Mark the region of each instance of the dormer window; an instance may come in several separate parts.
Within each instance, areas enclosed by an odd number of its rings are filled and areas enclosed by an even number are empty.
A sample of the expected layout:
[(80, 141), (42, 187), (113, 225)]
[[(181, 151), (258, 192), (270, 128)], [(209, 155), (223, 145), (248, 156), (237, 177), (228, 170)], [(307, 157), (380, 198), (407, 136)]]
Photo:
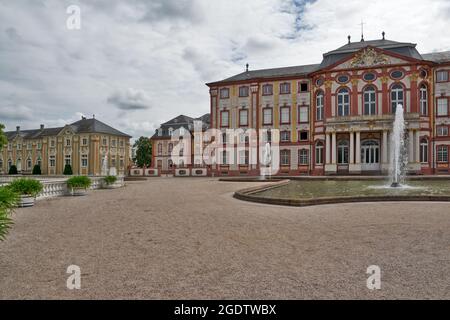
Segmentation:
[(173, 128), (169, 128), (168, 131), (169, 135), (172, 136), (173, 134)]

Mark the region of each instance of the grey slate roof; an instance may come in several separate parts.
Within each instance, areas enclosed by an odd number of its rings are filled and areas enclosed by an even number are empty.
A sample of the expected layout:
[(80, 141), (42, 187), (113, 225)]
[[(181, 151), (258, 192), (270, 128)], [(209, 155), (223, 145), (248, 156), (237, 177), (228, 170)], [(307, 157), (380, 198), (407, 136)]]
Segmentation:
[[(101, 133), (131, 138), (132, 137), (120, 131), (115, 129), (108, 125), (94, 118), (90, 119), (84, 118), (69, 125), (75, 133)], [(53, 128), (49, 128), (28, 130), (12, 131), (5, 132), (6, 137), (10, 140), (14, 138), (19, 134), (23, 139), (34, 139), (41, 138), (47, 136), (53, 136), (59, 134), (65, 127), (57, 127)]]
[(370, 46), (378, 48), (411, 58), (422, 60), (432, 61), (437, 63), (450, 62), (450, 52), (435, 53), (422, 55), (418, 52), (414, 43), (402, 42), (398, 42), (385, 39), (375, 40), (359, 42), (351, 42), (339, 48), (324, 54), (322, 62), (318, 64), (288, 67), (257, 70), (244, 72), (220, 81), (207, 83), (208, 86), (222, 84), (231, 82), (264, 79), (290, 77), (297, 77), (306, 76), (314, 72), (331, 65), (350, 56), (365, 47)]
[[(239, 81), (243, 81), (257, 79), (261, 79), (277, 77), (282, 77), (303, 76), (307, 75), (312, 72), (318, 70), (319, 64), (312, 64), (314, 65), (309, 65), (286, 67), (269, 69), (253, 70), (245, 72), (239, 74), (215, 83), (228, 82)], [(208, 84), (214, 84), (213, 82)]]
[(445, 51), (447, 52), (439, 52), (424, 54), (422, 56), (424, 60), (431, 61), (437, 63), (441, 63), (450, 62), (450, 51)]
[(210, 124), (210, 115), (209, 113), (197, 118), (193, 118), (184, 115), (180, 115), (162, 124), (159, 130), (162, 130), (162, 135), (158, 135), (157, 131), (150, 139), (157, 138), (170, 138), (169, 129), (171, 128), (175, 131), (182, 127), (183, 127), (187, 130), (192, 132), (194, 128), (194, 120), (200, 120), (203, 122), (202, 126), (203, 130), (208, 129)]

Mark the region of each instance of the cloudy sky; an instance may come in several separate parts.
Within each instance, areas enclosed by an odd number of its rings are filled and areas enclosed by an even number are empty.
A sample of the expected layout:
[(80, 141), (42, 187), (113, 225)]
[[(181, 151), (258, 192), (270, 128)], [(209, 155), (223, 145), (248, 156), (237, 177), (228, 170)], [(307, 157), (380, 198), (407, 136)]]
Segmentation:
[[(94, 113), (97, 118), (134, 136), (151, 135), (158, 124), (180, 114), (199, 116), (209, 111), (209, 93), (205, 83), (231, 76), (244, 70), (246, 62), (253, 69), (320, 63), (322, 53), (332, 50), (346, 43), (348, 34), (356, 41), (360, 39), (360, 21), (364, 19), (366, 40), (379, 39), (384, 29), (387, 39), (417, 43), (420, 53), (450, 50), (450, 0), (376, 0), (372, 1), (346, 0), (344, 4), (335, 0), (82, 0), (74, 1), (54, 0), (0, 0), (0, 121), (13, 131), (18, 124), (23, 128), (37, 128), (41, 122), (48, 126), (61, 126), (79, 119), (82, 114), (91, 117)], [(77, 5), (81, 11), (81, 30), (67, 29), (67, 7)]]

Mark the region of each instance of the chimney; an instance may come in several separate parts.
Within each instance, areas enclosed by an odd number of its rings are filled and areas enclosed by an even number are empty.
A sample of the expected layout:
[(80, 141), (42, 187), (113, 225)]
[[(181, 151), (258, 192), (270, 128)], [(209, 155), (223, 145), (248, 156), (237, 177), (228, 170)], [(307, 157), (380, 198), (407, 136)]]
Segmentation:
[(42, 124), (41, 123), (40, 128), (41, 131), (44, 130), (44, 124)]
[(20, 132), (20, 126), (16, 126), (16, 131), (17, 133)]
[(351, 37), (352, 36), (348, 35), (348, 44), (351, 44)]
[(246, 72), (249, 72), (249, 65), (247, 62), (246, 67)]

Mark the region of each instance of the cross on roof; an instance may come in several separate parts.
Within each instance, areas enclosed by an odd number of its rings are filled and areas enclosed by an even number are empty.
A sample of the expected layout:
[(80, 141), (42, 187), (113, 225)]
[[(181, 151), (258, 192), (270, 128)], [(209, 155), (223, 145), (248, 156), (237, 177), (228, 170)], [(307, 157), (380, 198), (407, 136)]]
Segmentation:
[(359, 24), (361, 27), (361, 40), (363, 43), (364, 39), (364, 26), (366, 23), (365, 24), (363, 20), (362, 19), (360, 24)]

